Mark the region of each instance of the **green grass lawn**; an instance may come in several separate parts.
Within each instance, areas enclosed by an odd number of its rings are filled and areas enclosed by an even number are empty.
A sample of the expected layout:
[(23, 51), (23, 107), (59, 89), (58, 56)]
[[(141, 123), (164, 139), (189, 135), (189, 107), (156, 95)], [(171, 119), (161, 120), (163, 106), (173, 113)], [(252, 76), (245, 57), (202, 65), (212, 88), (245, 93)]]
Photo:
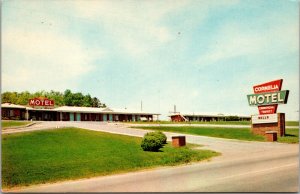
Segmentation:
[(286, 128), (286, 133), (284, 137), (280, 137), (278, 138), (278, 142), (285, 143), (299, 143), (299, 128)]
[(25, 121), (1, 121), (1, 124), (2, 128), (6, 128), (11, 127), (21, 126), (29, 124), (31, 122)]
[(174, 148), (168, 144), (158, 152), (144, 152), (140, 146), (142, 138), (119, 135), (74, 128), (65, 128), (63, 129), (58, 129), (2, 135), (2, 187), (7, 188), (50, 182), (54, 182), (71, 179), (76, 179), (125, 172), (154, 167), (158, 166), (175, 165), (207, 159), (220, 154), (213, 151), (190, 149), (189, 146), (180, 148)]
[(192, 127), (188, 126), (178, 127), (155, 126), (143, 126), (139, 127), (132, 127), (135, 128), (146, 129), (162, 131), (173, 132), (189, 134), (196, 135), (206, 136), (223, 138), (232, 139), (236, 139), (254, 141), (264, 141), (264, 137), (252, 134), (250, 130), (250, 127), (249, 129), (245, 128), (232, 128), (212, 127)]
[(286, 126), (299, 126), (299, 121), (286, 121)]
[(209, 124), (224, 125), (249, 125), (251, 124), (250, 121), (214, 121), (206, 122), (194, 121), (190, 121), (192, 122), (187, 122), (189, 125), (189, 123), (192, 124)]
[[(211, 127), (180, 127), (150, 126), (141, 126), (139, 127), (132, 127), (135, 128), (146, 129), (173, 132), (188, 134), (206, 136), (222, 138), (233, 139), (243, 140), (254, 141), (267, 141), (264, 137), (259, 135), (255, 135), (252, 133), (250, 128), (233, 128)], [(278, 138), (278, 142), (287, 143), (298, 143), (299, 141), (299, 128), (290, 129), (286, 128), (286, 135), (283, 137)]]
[(180, 122), (164, 121), (152, 121), (154, 122), (146, 121), (137, 121), (133, 122), (133, 121), (131, 122), (126, 122), (124, 123), (139, 124), (212, 124), (229, 125), (250, 125), (250, 121), (216, 121), (204, 122), (198, 121), (184, 122)]
[[(139, 121), (137, 122), (126, 122), (124, 123), (139, 124), (210, 124), (227, 125), (251, 125), (251, 122), (249, 121), (218, 121), (202, 122), (198, 121), (184, 122), (179, 122), (163, 121), (159, 121), (147, 122)], [(286, 126), (299, 126), (299, 121), (286, 121)]]

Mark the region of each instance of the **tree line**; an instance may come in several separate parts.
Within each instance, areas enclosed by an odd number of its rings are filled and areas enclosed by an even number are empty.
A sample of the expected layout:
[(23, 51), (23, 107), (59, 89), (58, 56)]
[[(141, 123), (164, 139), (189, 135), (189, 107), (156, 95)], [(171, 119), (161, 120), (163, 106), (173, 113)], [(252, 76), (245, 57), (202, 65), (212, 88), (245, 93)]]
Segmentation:
[(52, 90), (49, 92), (43, 90), (32, 93), (28, 92), (29, 91), (17, 92), (5, 92), (1, 94), (2, 103), (9, 103), (23, 105), (28, 105), (29, 103), (29, 99), (42, 97), (50, 99), (55, 101), (55, 106), (69, 106), (90, 107), (106, 107), (106, 104), (100, 102), (100, 100), (96, 97), (91, 97), (91, 95), (90, 94), (84, 95), (80, 92), (74, 93), (70, 90), (68, 89), (63, 92), (64, 93)]

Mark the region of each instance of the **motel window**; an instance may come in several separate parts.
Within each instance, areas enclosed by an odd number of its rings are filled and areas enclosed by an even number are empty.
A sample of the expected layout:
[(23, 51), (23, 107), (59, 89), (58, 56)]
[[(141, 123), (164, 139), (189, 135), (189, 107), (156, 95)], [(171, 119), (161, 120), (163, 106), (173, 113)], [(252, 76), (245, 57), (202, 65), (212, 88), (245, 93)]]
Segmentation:
[(14, 110), (10, 110), (10, 112), (9, 116), (14, 116)]
[(16, 116), (20, 116), (20, 110), (16, 109), (18, 110), (14, 110), (14, 115)]
[(63, 120), (68, 120), (68, 118), (67, 113), (63, 113)]
[(2, 116), (5, 117), (9, 117), (9, 110), (4, 110), (6, 109), (2, 110)]

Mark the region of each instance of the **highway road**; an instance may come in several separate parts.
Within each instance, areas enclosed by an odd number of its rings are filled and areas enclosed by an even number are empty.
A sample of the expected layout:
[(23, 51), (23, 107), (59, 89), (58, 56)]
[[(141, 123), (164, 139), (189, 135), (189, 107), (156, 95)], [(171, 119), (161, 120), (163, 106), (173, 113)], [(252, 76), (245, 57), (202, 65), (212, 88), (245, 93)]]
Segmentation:
[[(18, 192), (226, 192), (299, 192), (299, 144), (286, 144), (270, 142), (253, 142), (206, 137), (190, 135), (186, 135), (187, 142), (205, 145), (200, 149), (211, 149), (221, 152), (222, 156), (214, 158), (208, 161), (173, 167), (166, 167), (129, 173), (84, 179), (60, 182), (51, 184), (38, 185), (11, 190), (9, 191)], [(134, 136), (141, 136), (148, 131), (136, 129), (131, 129), (122, 124), (101, 124), (89, 122), (44, 122), (30, 128), (33, 130), (45, 129), (53, 127), (75, 126), (92, 130), (131, 135)], [(169, 139), (173, 135), (179, 135), (174, 133), (166, 133)], [(22, 129), (17, 130), (22, 132)], [(29, 130), (29, 128), (23, 130)]]

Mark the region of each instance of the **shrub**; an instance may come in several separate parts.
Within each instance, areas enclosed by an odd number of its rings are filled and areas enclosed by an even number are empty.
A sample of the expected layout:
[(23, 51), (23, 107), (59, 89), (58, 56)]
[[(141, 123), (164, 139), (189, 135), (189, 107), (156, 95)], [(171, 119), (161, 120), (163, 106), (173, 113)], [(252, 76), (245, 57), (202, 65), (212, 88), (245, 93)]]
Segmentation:
[(162, 144), (166, 144), (167, 142), (167, 136), (163, 133), (160, 131), (158, 132), (150, 132), (145, 135), (146, 136), (152, 136), (156, 137), (160, 140)]
[(141, 144), (141, 148), (142, 147), (144, 151), (157, 151), (161, 148), (164, 146), (162, 145), (167, 143), (167, 138), (165, 134), (161, 132), (149, 132), (145, 134)]
[(161, 147), (162, 149), (163, 145), (160, 139), (154, 136), (148, 135), (146, 134), (143, 139), (141, 145), (141, 146), (144, 151), (158, 151)]
[(155, 132), (155, 135), (153, 135), (157, 137), (161, 140), (162, 144), (166, 144), (167, 142), (167, 136), (163, 133), (160, 131), (159, 132)]

